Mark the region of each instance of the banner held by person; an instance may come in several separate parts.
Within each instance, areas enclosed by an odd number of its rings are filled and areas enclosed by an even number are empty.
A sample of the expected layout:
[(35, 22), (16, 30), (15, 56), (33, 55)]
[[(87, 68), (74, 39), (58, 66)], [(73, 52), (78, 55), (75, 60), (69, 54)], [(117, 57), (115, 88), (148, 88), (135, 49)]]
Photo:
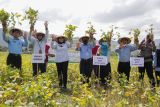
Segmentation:
[(107, 65), (108, 64), (107, 57), (105, 56), (93, 56), (93, 65)]
[(43, 54), (32, 54), (32, 63), (44, 63), (45, 59), (45, 55)]
[(144, 67), (144, 58), (142, 57), (131, 57), (130, 60), (130, 66), (135, 67)]

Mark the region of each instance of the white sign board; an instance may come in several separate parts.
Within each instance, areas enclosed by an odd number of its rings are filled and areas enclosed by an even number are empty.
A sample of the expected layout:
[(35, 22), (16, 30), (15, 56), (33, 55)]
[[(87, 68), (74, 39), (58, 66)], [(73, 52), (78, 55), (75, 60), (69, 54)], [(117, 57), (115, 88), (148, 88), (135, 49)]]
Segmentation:
[(32, 57), (32, 63), (44, 63), (45, 61), (45, 54), (33, 54)]
[(105, 56), (93, 56), (93, 65), (107, 65), (108, 63), (107, 57)]
[(130, 66), (135, 67), (144, 67), (144, 58), (142, 57), (130, 57)]

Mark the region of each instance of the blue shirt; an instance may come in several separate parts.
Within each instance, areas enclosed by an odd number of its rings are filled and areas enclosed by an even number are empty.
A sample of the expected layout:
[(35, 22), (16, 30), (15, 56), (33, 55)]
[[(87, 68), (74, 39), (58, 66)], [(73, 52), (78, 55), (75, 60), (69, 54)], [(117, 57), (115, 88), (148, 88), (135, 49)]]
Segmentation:
[(3, 32), (3, 40), (7, 42), (8, 43), (9, 53), (16, 54), (22, 54), (22, 49), (23, 45), (25, 47), (27, 47), (28, 43), (26, 38), (25, 37), (23, 41), (23, 39), (18, 39), (20, 38), (17, 39), (13, 37), (6, 38), (6, 36)]
[(130, 62), (130, 60), (131, 52), (137, 50), (137, 46), (128, 45), (128, 43), (125, 47), (121, 48), (118, 47), (115, 51), (118, 53), (119, 58), (119, 62)]
[(83, 59), (87, 59), (92, 58), (92, 48), (94, 48), (94, 46), (90, 44), (84, 45), (83, 42), (80, 46), (80, 58)]
[(100, 55), (105, 56), (109, 55), (108, 54), (108, 50), (109, 52), (108, 48), (108, 44), (105, 45), (101, 44), (100, 48), (101, 52), (100, 50)]

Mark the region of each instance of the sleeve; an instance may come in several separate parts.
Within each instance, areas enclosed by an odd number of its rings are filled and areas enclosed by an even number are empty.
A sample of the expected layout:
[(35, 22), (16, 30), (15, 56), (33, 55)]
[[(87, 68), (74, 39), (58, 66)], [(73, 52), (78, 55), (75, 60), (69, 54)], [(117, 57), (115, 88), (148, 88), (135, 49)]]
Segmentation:
[(3, 34), (3, 40), (8, 43), (9, 43), (9, 38), (6, 37), (6, 33), (3, 32), (2, 36)]
[(28, 46), (28, 42), (27, 38), (24, 38), (24, 40), (22, 40), (22, 44), (25, 48), (26, 47)]
[(44, 41), (47, 42), (49, 35), (49, 31), (50, 30), (46, 29), (45, 38), (44, 36)]
[(118, 45), (117, 48), (115, 50), (116, 53), (119, 53), (120, 51), (120, 49)]
[(28, 40), (32, 43), (30, 44), (34, 44), (34, 43), (36, 39), (35, 37), (31, 36), (31, 33), (28, 37)]
[(67, 47), (70, 48), (71, 48), (71, 43), (67, 41), (66, 40)]
[(137, 45), (133, 44), (134, 45), (128, 45), (130, 49), (131, 52), (137, 50), (138, 49)]
[(53, 49), (57, 49), (57, 42), (56, 41), (52, 41), (51, 44), (51, 48)]
[(145, 40), (143, 40), (140, 44), (138, 48), (141, 49), (143, 49), (145, 45), (144, 46)]

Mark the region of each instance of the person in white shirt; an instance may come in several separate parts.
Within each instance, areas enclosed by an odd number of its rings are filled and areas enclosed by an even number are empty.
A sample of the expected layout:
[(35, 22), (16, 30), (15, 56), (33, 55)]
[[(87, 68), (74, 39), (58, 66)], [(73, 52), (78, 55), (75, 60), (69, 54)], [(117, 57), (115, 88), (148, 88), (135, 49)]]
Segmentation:
[[(48, 32), (48, 23), (47, 20), (44, 24), (45, 26), (46, 34), (45, 34), (42, 32), (37, 32), (36, 30), (32, 32), (32, 35), (31, 33), (28, 39), (31, 43), (33, 46), (33, 54), (44, 54), (45, 56), (45, 45), (46, 45), (49, 33)], [(36, 76), (40, 69), (41, 73), (47, 72), (46, 71), (46, 64), (44, 59), (44, 63), (32, 63), (33, 71), (33, 76)]]
[(68, 65), (69, 59), (68, 52), (68, 48), (72, 47), (71, 46), (69, 42), (67, 41), (67, 37), (60, 35), (62, 36), (57, 36), (56, 40), (54, 41), (52, 41), (51, 46), (54, 50), (55, 52), (55, 61), (57, 69), (58, 74), (59, 84), (60, 88), (65, 89), (67, 88), (67, 79)]

